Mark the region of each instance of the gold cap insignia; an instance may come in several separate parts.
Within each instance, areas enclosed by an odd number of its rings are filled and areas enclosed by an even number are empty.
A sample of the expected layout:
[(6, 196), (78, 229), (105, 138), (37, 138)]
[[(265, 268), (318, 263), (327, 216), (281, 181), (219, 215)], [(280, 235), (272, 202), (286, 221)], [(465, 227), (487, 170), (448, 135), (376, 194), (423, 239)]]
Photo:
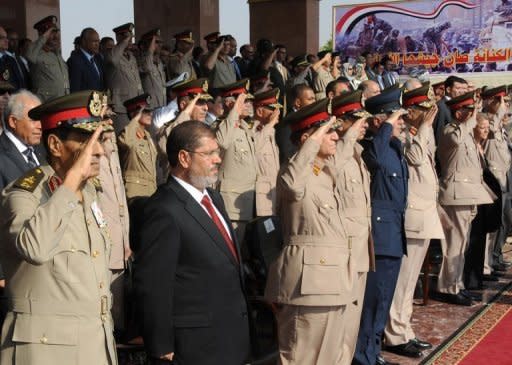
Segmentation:
[(8, 69), (6, 69), (2, 74), (3, 79), (6, 81), (10, 79), (10, 74)]
[(89, 111), (92, 116), (100, 116), (101, 111), (102, 107), (103, 104), (99, 93), (95, 91), (95, 92), (92, 93), (91, 99), (89, 103)]
[(250, 89), (250, 80), (247, 80), (245, 87), (247, 91)]
[(332, 114), (332, 99), (330, 99), (327, 105), (327, 112), (328, 114)]

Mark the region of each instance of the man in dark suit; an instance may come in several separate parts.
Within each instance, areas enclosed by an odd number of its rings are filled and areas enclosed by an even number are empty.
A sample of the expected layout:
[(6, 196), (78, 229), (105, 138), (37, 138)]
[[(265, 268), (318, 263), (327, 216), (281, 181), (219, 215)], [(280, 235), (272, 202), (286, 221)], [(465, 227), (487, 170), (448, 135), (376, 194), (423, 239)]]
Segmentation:
[(154, 195), (145, 203), (140, 235), (141, 246), (136, 258), (134, 272), (134, 284), (136, 292), (138, 316), (146, 349), (154, 364), (167, 364), (170, 359), (177, 365), (206, 364), (240, 365), (246, 361), (250, 352), (249, 326), (246, 300), (243, 287), (243, 276), (240, 264), (240, 253), (236, 238), (220, 195), (207, 187), (217, 182), (220, 150), (214, 134), (208, 126), (201, 122), (189, 121), (176, 126), (168, 137), (167, 151), (171, 172), (168, 182), (160, 186)]
[(4, 132), (0, 137), (0, 190), (32, 168), (36, 167), (45, 162), (45, 155), (44, 150), (40, 145), (42, 133), (40, 121), (34, 121), (28, 117), (28, 111), (41, 104), (38, 97), (27, 91), (21, 91), (12, 95), (9, 100), (5, 109), (5, 127)]
[(371, 122), (367, 136), (361, 143), (364, 148), (362, 156), (371, 174), (370, 188), (372, 211), (372, 234), (375, 250), (375, 271), (368, 274), (356, 351), (352, 365), (382, 365), (387, 363), (380, 355), (382, 335), (389, 316), (389, 312), (393, 297), (403, 256), (406, 252), (406, 244), (404, 226), (404, 219), (407, 197), (408, 170), (403, 154), (403, 146), (399, 139), (404, 124), (400, 102), (401, 89), (391, 89), (366, 100), (365, 109), (375, 116)]
[(25, 87), (20, 69), (18, 67), (15, 58), (9, 53), (8, 48), (9, 43), (7, 33), (4, 28), (0, 27), (0, 69), (2, 73), (2, 79), (9, 82), (14, 86), (16, 90)]
[(67, 62), (69, 73), (70, 87), (70, 91), (73, 92), (84, 90), (105, 90), (104, 82), (103, 61), (99, 54), (99, 47), (100, 39), (98, 33), (92, 28), (85, 28), (82, 32), (80, 38), (80, 47), (77, 51), (73, 52)]

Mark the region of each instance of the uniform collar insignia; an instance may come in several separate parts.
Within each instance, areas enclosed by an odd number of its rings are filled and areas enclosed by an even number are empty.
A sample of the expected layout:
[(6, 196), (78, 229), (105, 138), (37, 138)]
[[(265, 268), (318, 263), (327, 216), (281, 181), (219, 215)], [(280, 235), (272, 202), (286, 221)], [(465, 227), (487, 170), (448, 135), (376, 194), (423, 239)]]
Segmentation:
[(63, 183), (63, 180), (55, 174), (48, 180), (48, 186), (50, 190), (51, 194), (52, 193)]

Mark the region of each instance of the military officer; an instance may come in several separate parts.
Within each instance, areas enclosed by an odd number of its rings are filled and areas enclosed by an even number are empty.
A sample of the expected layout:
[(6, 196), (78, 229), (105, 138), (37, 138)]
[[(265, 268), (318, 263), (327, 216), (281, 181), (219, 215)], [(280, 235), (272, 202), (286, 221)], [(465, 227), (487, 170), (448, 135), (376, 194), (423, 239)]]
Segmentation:
[(127, 111), (123, 103), (128, 100), (144, 93), (136, 59), (131, 50), (133, 46), (132, 42), (134, 26), (131, 22), (112, 29), (116, 36), (117, 43), (115, 47), (107, 51), (105, 59), (105, 71), (106, 85), (110, 92), (112, 99), (113, 109), (116, 114), (114, 117), (114, 126), (117, 135), (121, 132), (130, 120), (127, 114)]
[(278, 258), (271, 264), (264, 297), (276, 305), (280, 359), (280, 364), (340, 364), (343, 348), (345, 313), (352, 285), (349, 264), (350, 251), (345, 228), (340, 216), (339, 173), (341, 166), (350, 156), (342, 156), (338, 142), (339, 136), (333, 127), (335, 119), (329, 115), (330, 99), (323, 99), (286, 116), (284, 121), (291, 124), (294, 142), (300, 145), (299, 149), (279, 176), (277, 184), (280, 216), (283, 229), (284, 246)]
[(401, 90), (395, 87), (365, 101), (365, 109), (375, 116), (369, 123), (369, 131), (366, 137), (361, 143), (364, 149), (362, 156), (369, 169), (371, 176), (371, 183), (370, 187), (372, 211), (372, 233), (375, 249), (375, 272), (368, 272), (359, 334), (353, 363), (359, 365), (371, 365), (385, 363), (384, 359), (380, 356), (382, 335), (388, 318), (389, 310), (395, 289), (402, 257), (407, 252), (403, 226), (407, 195), (407, 166), (404, 159), (402, 143), (399, 139), (403, 125), (403, 110), (400, 103)]
[(439, 201), (448, 216), (453, 223), (453, 228), (445, 231), (446, 240), (441, 240), (443, 258), (438, 281), (438, 294), (437, 299), (460, 305), (472, 305), (471, 293), (465, 290), (463, 282), (464, 255), (466, 250), (471, 222), (476, 214), (476, 205), (492, 203), (495, 197), (491, 190), (483, 181), (483, 169), (473, 136), (473, 129), (476, 123), (476, 115), (480, 106), (475, 102), (475, 91), (453, 98), (445, 103), (450, 108), (453, 121), (445, 127), (439, 141), (438, 152), (441, 167)]
[(69, 94), (70, 90), (68, 71), (67, 65), (61, 55), (61, 48), (60, 31), (57, 27), (57, 17), (53, 16), (48, 16), (35, 24), (34, 27), (38, 32), (39, 38), (29, 46), (26, 55), (30, 65), (30, 71), (32, 78), (32, 91), (40, 97), (42, 101)]
[(368, 125), (366, 118), (371, 116), (364, 108), (361, 102), (362, 91), (358, 91), (348, 94), (333, 98), (332, 103), (332, 112), (342, 124), (339, 134), (341, 138), (339, 143), (346, 149), (352, 151), (351, 156), (342, 167), (341, 176), (338, 187), (341, 200), (340, 208), (340, 216), (347, 232), (349, 248), (351, 249), (350, 264), (353, 280), (353, 285), (350, 292), (351, 298), (347, 304), (345, 330), (343, 345), (343, 355), (341, 364), (351, 364), (356, 346), (357, 335), (359, 331), (360, 320), (368, 271), (374, 270), (375, 264), (373, 241), (370, 233), (371, 225), (370, 180), (369, 172), (361, 156), (363, 149), (358, 142), (364, 138)]
[(158, 163), (158, 182), (166, 182), (168, 175), (169, 165), (166, 150), (167, 139), (172, 129), (176, 126), (185, 121), (193, 120), (205, 122), (208, 109), (207, 101), (213, 99), (208, 92), (208, 81), (204, 78), (200, 79), (189, 79), (183, 82), (177, 84), (172, 88), (172, 92), (176, 95), (179, 113), (176, 118), (166, 123), (158, 130), (157, 135)]
[[(507, 111), (508, 107), (505, 99), (508, 99), (506, 84), (495, 88), (487, 88), (483, 90), (481, 94), (483, 101), (483, 112), (488, 113), (490, 134), (484, 145), (484, 153), (486, 157), (489, 169), (499, 182), (502, 190), (502, 194), (507, 194), (507, 174), (511, 166), (511, 157), (508, 145), (508, 141), (504, 133), (502, 121)], [(493, 265), (499, 268), (499, 263), (502, 256), (502, 247), (505, 242), (506, 236), (503, 225), (496, 231), (488, 234), (486, 240), (486, 250), (484, 268), (484, 274), (489, 275), (493, 272)]]
[(166, 78), (164, 66), (159, 58), (161, 46), (160, 29), (158, 28), (145, 33), (141, 38), (142, 53), (139, 62), (143, 90), (151, 96), (151, 108), (154, 109), (166, 105)]
[(41, 120), (44, 142), (51, 163), (33, 169), (7, 187), (3, 192), (0, 202), (0, 256), (6, 276), (10, 310), (2, 330), (0, 360), (1, 364), (53, 364), (57, 361), (66, 364), (117, 364), (111, 314), (110, 273), (108, 268), (111, 243), (107, 230), (107, 225), (98, 202), (97, 190), (90, 180), (99, 174), (99, 161), (104, 152), (101, 143), (103, 127), (100, 121), (101, 101), (98, 93), (88, 91), (76, 93), (47, 102), (29, 112), (30, 119)]
[(150, 96), (146, 93), (139, 96), (128, 100), (124, 104), (131, 120), (121, 133), (118, 140), (119, 152), (126, 192), (126, 196), (128, 200), (137, 197), (145, 197), (150, 196), (156, 191), (157, 185), (157, 174), (156, 170), (157, 160), (157, 151), (154, 143), (148, 130), (151, 124)]
[(188, 74), (190, 79), (196, 79), (197, 75), (192, 62), (192, 54), (194, 46), (194, 40), (192, 36), (192, 33), (189, 29), (180, 33), (174, 35), (176, 42), (174, 53), (170, 55), (166, 70), (168, 79), (174, 79), (184, 72)]
[(256, 192), (256, 216), (260, 217), (276, 215), (276, 187), (277, 177), (280, 169), (279, 160), (279, 150), (275, 138), (275, 127), (279, 121), (281, 107), (283, 106), (278, 102), (280, 93), (278, 88), (274, 88), (269, 91), (258, 94), (254, 96), (254, 117), (256, 120), (254, 137), (257, 163), (257, 173), (255, 190)]
[(408, 88), (403, 95), (403, 106), (409, 113), (403, 117), (406, 123), (405, 138), (405, 158), (407, 162), (409, 172), (407, 205), (404, 224), (407, 241), (407, 256), (403, 258), (392, 303), (388, 322), (384, 333), (387, 350), (402, 355), (412, 357), (419, 357), (423, 355), (421, 351), (433, 347), (430, 343), (417, 339), (412, 328), (411, 321), (414, 292), (420, 271), (431, 239), (444, 239), (444, 234), (437, 208), (437, 199), (439, 187), (435, 167), (435, 145), (434, 132), (432, 127), (437, 111), (435, 97), (428, 84), (424, 85), (417, 79), (411, 79), (407, 81)]
[(224, 200), (227, 212), (232, 222), (238, 239), (242, 246), (242, 255), (245, 256), (246, 248), (244, 244), (245, 230), (248, 221), (254, 218), (255, 206), (255, 192), (258, 167), (253, 124), (246, 121), (253, 112), (253, 107), (247, 87), (247, 80), (242, 80), (246, 87), (239, 88), (239, 82), (225, 86), (223, 90), (225, 108), (228, 112), (227, 117), (220, 122), (216, 131), (217, 140), (221, 150), (222, 161), (220, 167), (218, 189)]
[(327, 96), (325, 90), (327, 85), (332, 81), (336, 79), (340, 76), (340, 70), (339, 68), (340, 64), (339, 53), (334, 53), (327, 51), (322, 51), (318, 53), (318, 57), (321, 62), (321, 66), (317, 68), (314, 78), (314, 85), (315, 95), (318, 100)]
[(101, 208), (108, 226), (110, 236), (112, 243), (109, 264), (109, 268), (112, 274), (111, 279), (111, 289), (113, 297), (112, 314), (114, 321), (115, 329), (122, 331), (125, 329), (124, 293), (124, 282), (123, 278), (126, 262), (132, 254), (130, 247), (129, 236), (129, 219), (127, 202), (119, 156), (116, 138), (114, 132), (105, 132), (103, 146), (105, 153), (100, 160), (100, 172), (98, 177), (100, 185), (99, 194)]

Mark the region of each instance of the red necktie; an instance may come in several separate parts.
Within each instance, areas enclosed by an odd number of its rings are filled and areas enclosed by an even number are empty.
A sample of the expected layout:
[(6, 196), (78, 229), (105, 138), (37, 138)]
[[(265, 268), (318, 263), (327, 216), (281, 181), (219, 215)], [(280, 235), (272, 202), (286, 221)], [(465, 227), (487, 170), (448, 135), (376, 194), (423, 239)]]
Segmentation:
[(217, 227), (223, 237), (230, 252), (232, 253), (238, 263), (238, 256), (234, 244), (225, 228), (220, 219), (216, 213), (214, 208), (210, 199), (207, 195), (204, 195), (201, 201), (201, 203), (207, 210), (213, 221)]

